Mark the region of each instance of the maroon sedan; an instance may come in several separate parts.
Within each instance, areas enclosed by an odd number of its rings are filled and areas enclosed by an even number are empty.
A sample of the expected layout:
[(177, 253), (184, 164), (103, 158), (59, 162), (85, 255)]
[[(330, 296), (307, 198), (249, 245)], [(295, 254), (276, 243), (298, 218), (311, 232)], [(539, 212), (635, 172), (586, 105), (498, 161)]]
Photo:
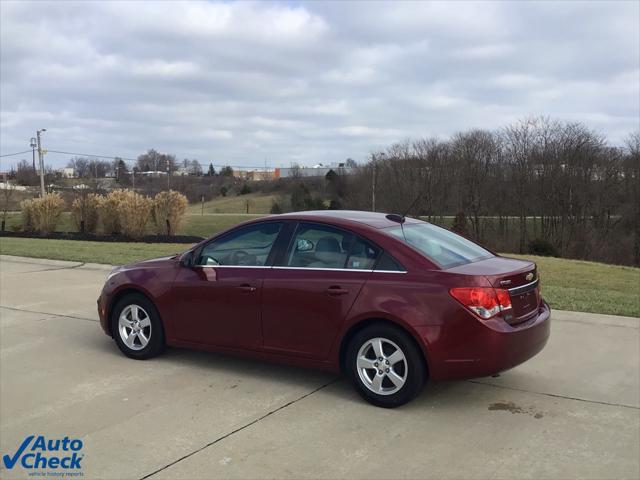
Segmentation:
[(536, 266), (532, 262), (501, 257), (460, 236), (426, 222), (394, 215), (354, 211), (321, 211), (275, 215), (247, 222), (200, 243), (185, 253), (117, 268), (109, 276), (97, 303), (102, 327), (127, 357), (144, 360), (160, 353), (166, 345), (240, 354), (297, 365), (347, 373), (361, 396), (377, 406), (392, 407), (406, 403), (420, 392), (428, 377), (435, 380), (485, 376), (509, 369), (529, 359), (543, 348), (549, 336), (550, 307), (541, 299)]

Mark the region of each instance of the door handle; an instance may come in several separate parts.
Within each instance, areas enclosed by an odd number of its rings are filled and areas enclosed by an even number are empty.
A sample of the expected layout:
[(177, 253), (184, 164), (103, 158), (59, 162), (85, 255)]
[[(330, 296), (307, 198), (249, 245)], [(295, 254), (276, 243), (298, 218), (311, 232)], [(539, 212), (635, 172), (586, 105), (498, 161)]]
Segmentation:
[(332, 286), (325, 290), (325, 293), (331, 296), (335, 296), (348, 294), (349, 290), (341, 288), (340, 286)]
[(241, 290), (244, 293), (251, 293), (256, 291), (257, 289), (257, 287), (249, 285), (250, 284), (243, 284), (237, 287), (237, 288)]

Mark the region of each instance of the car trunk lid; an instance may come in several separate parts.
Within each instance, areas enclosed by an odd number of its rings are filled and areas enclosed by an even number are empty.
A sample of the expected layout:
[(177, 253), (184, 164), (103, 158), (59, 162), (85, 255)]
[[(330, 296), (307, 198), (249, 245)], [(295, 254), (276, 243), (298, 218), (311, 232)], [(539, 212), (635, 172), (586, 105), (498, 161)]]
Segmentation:
[(498, 256), (456, 267), (452, 269), (458, 273), (474, 275), (483, 275), (494, 288), (507, 290), (511, 299), (512, 309), (512, 315), (503, 315), (508, 324), (515, 325), (527, 321), (537, 313), (541, 301), (538, 275), (535, 263), (529, 261)]

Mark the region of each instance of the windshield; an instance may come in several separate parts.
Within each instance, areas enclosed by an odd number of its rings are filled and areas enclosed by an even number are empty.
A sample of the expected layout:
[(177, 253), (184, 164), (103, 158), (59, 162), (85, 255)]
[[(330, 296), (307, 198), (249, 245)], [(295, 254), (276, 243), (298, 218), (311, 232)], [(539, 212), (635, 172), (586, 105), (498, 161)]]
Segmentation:
[(493, 257), (493, 254), (474, 243), (450, 231), (427, 223), (404, 225), (404, 235), (400, 226), (387, 228), (384, 231), (401, 240), (409, 244), (421, 252), (429, 259), (444, 269), (473, 262), (484, 259)]

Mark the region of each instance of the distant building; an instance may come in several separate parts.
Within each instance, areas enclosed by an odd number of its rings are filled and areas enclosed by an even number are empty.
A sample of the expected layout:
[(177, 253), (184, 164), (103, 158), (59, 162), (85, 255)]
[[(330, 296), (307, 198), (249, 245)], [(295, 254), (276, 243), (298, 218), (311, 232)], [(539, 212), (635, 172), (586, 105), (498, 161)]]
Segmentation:
[(350, 167), (346, 167), (344, 163), (333, 163), (335, 164), (327, 165), (319, 164), (312, 167), (308, 167), (294, 166), (286, 168), (275, 168), (275, 178), (308, 177), (319, 177), (326, 176), (331, 170), (338, 174), (343, 174), (347, 175), (355, 172), (355, 169)]
[(57, 170), (57, 172), (61, 178), (74, 178), (75, 174), (75, 172), (74, 168), (66, 167), (65, 168), (61, 168)]
[(250, 170), (233, 170), (233, 177), (238, 178), (254, 181), (260, 181), (271, 180), (275, 178), (275, 171), (271, 169), (254, 169)]
[[(0, 182), (0, 190), (10, 189), (11, 190), (22, 191), (26, 191), (27, 187), (14, 184), (13, 184), (8, 181), (6, 182)], [(4, 178), (3, 172), (0, 172), (0, 177)]]
[(164, 171), (160, 171), (148, 170), (150, 171), (145, 171), (137, 172), (137, 175), (140, 175), (150, 177), (157, 177), (166, 176), (168, 172)]

